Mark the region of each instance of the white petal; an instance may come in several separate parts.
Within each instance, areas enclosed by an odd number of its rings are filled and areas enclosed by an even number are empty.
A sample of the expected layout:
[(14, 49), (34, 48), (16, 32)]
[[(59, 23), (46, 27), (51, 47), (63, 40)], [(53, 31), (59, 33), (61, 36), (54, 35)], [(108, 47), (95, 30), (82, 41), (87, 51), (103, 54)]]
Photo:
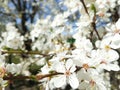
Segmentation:
[(108, 51), (108, 55), (109, 57), (108, 62), (110, 62), (115, 61), (119, 59), (119, 55), (116, 51), (111, 49), (111, 50)]
[(111, 40), (111, 37), (107, 38), (106, 38), (101, 41), (100, 49), (101, 48), (105, 48), (105, 46), (110, 44)]
[(79, 89), (82, 90), (86, 90), (86, 89), (89, 85), (89, 84), (85, 82), (81, 82), (79, 86)]
[(104, 68), (108, 70), (108, 71), (112, 70), (115, 71), (119, 71), (120, 69), (120, 67), (118, 65), (114, 64), (109, 64)]
[(117, 49), (120, 48), (120, 35), (118, 34), (116, 34), (112, 39), (112, 41), (110, 45), (113, 49)]
[(118, 22), (117, 20), (116, 25), (117, 29), (120, 29), (120, 19), (118, 19)]
[(79, 84), (79, 82), (75, 74), (73, 74), (69, 76), (69, 82), (70, 86), (74, 89), (78, 88)]
[(56, 71), (59, 72), (64, 73), (66, 70), (64, 65), (62, 64), (64, 63), (58, 63), (60, 64), (56, 64)]
[(72, 73), (75, 72), (76, 68), (74, 64), (70, 69), (71, 74)]
[(98, 89), (101, 90), (106, 90), (108, 89), (104, 86), (106, 85), (104, 85), (100, 83), (100, 84), (97, 85)]
[(66, 61), (66, 69), (68, 70), (72, 67), (73, 63), (73, 61), (74, 60), (70, 59)]
[(58, 88), (62, 87), (62, 86), (66, 85), (66, 76), (62, 75), (63, 76), (59, 76), (55, 78), (54, 79), (54, 86)]
[(83, 80), (87, 80), (87, 81), (91, 80), (91, 78), (90, 74), (83, 69), (81, 69), (77, 74), (77, 76), (80, 81)]

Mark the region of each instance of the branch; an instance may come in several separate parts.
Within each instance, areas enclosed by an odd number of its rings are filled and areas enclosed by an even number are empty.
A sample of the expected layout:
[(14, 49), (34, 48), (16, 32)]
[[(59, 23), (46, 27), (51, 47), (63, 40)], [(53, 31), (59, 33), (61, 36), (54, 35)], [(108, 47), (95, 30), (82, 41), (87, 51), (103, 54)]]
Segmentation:
[(3, 77), (3, 80), (21, 80), (28, 79), (32, 79), (32, 77), (30, 76), (23, 76), (21, 75), (15, 76), (9, 75), (11, 76), (7, 76)]
[(18, 7), (17, 2), (16, 4), (14, 0), (11, 0), (16, 8), (18, 9)]
[(34, 76), (22, 76), (24, 75), (13, 76), (11, 73), (9, 76), (5, 76), (4, 75), (3, 80), (11, 80), (11, 81), (15, 80), (19, 80), (32, 79), (40, 80), (44, 78), (50, 77), (56, 75), (62, 75), (64, 73), (59, 73), (55, 72), (55, 73), (48, 74), (42, 75), (42, 74)]
[(89, 17), (89, 14), (86, 6), (84, 0), (80, 0), (83, 5), (83, 6), (85, 10), (85, 11), (88, 15)]
[(39, 80), (44, 79), (42, 78), (50, 77), (56, 75), (62, 75), (64, 73), (62, 73), (54, 72), (56, 73), (42, 75), (36, 75), (36, 79)]
[(90, 23), (92, 24), (93, 29), (95, 32), (99, 40), (101, 40), (101, 38), (96, 28), (96, 26), (95, 22)]
[(1, 51), (2, 54), (36, 54), (44, 56), (50, 56), (55, 54), (41, 54), (41, 52), (37, 51), (24, 51), (16, 50), (12, 50), (10, 51)]
[(95, 24), (96, 20), (96, 10), (94, 10), (94, 14), (93, 19), (91, 24), (93, 28), (93, 29), (96, 33), (97, 36), (100, 41), (101, 39), (101, 38), (96, 28), (96, 22)]

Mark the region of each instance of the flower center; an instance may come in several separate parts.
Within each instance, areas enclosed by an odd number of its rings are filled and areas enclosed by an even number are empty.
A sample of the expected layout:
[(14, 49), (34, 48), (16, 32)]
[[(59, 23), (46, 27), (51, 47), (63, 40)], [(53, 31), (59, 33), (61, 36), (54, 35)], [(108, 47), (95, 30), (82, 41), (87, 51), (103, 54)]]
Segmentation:
[(114, 30), (115, 35), (116, 33), (120, 33), (120, 30), (119, 29), (115, 29), (117, 30)]
[(108, 45), (106, 45), (105, 48), (106, 50), (110, 50), (110, 46)]
[(110, 5), (110, 1), (108, 0), (107, 0), (106, 4)]
[(71, 73), (68, 69), (65, 73), (66, 76), (70, 76)]
[(92, 87), (96, 84), (95, 81), (92, 80), (89, 82)]
[(87, 64), (83, 64), (83, 66), (82, 67), (87, 70), (89, 67), (89, 65)]
[(102, 13), (99, 13), (99, 16), (102, 17), (104, 16), (104, 13), (100, 12)]
[(103, 60), (103, 61), (100, 62), (100, 64), (107, 64), (107, 62)]

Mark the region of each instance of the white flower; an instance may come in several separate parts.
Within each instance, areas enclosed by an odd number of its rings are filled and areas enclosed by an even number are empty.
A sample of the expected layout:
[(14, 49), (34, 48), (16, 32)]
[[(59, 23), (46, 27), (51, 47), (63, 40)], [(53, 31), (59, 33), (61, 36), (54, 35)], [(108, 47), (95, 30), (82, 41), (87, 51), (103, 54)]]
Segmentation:
[(118, 5), (120, 5), (120, 0), (117, 1)]
[(108, 37), (101, 40), (102, 41), (97, 40), (99, 41), (96, 41), (96, 46), (97, 48), (101, 48), (106, 50), (115, 49), (119, 49), (120, 47), (120, 35), (118, 34), (113, 35), (115, 36), (108, 36)]
[(10, 24), (12, 23), (6, 25), (6, 27), (7, 31), (2, 33), (3, 41), (2, 40), (2, 45), (3, 47), (6, 46), (10, 48), (16, 49), (21, 48), (22, 48), (23, 44), (23, 38), (24, 40), (23, 36), (19, 35), (21, 34), (19, 33), (17, 28), (15, 28), (14, 24)]
[(80, 1), (79, 0), (75, 0), (73, 3), (73, 0), (65, 0), (65, 2), (64, 3), (71, 12), (76, 12), (74, 11), (81, 10), (82, 9), (82, 5)]
[(107, 9), (111, 8), (111, 9), (115, 7), (116, 3), (115, 5), (116, 1), (117, 0), (103, 0), (105, 1), (100, 0), (96, 0), (96, 3), (98, 7), (104, 9), (105, 8), (109, 8)]
[(17, 64), (11, 63), (13, 64), (7, 64), (6, 69), (6, 71), (11, 73), (14, 74), (20, 74), (22, 69), (22, 64)]
[(120, 35), (118, 34), (117, 34), (113, 36), (110, 44), (110, 47), (114, 49), (119, 49), (120, 47)]
[(93, 48), (92, 44), (89, 39), (85, 38), (86, 37), (78, 38), (75, 34), (74, 38), (76, 39), (75, 44), (76, 48), (83, 49), (87, 51), (91, 51)]
[(97, 48), (100, 48), (106, 50), (106, 51), (111, 49), (110, 45), (111, 41), (112, 38), (106, 38), (104, 39), (100, 40), (102, 41), (97, 40), (99, 41), (95, 41), (97, 42), (95, 43)]
[(78, 76), (80, 81), (79, 88), (81, 90), (107, 90), (105, 86), (105, 84), (102, 79), (102, 77), (95, 73), (90, 73), (92, 72), (88, 73), (90, 72), (86, 72), (83, 70), (81, 70), (79, 71), (77, 76)]
[(59, 25), (64, 25), (65, 21), (66, 21), (65, 18), (64, 14), (59, 14), (57, 15), (56, 15), (51, 25), (52, 27), (61, 26)]
[(64, 63), (60, 62), (62, 63), (58, 63), (58, 65), (56, 65), (56, 71), (60, 73), (63, 73), (63, 75), (57, 75), (59, 76), (52, 78), (54, 79), (54, 83), (55, 87), (59, 87), (58, 88), (63, 86), (67, 84), (68, 82), (73, 89), (74, 89), (78, 88), (79, 82), (76, 76), (75, 71), (76, 70), (75, 65), (74, 65), (72, 60), (70, 59), (66, 61), (65, 66)]
[(79, 49), (75, 49), (74, 51), (73, 49), (72, 56), (73, 62), (78, 66), (85, 70), (85, 71), (89, 71), (93, 72), (93, 71), (97, 73), (97, 70), (96, 72), (94, 68), (96, 68), (96, 67), (99, 63), (98, 59), (97, 61), (96, 58), (96, 54), (95, 50), (93, 50), (90, 52), (86, 52), (85, 50)]
[[(41, 69), (42, 74), (50, 74), (48, 73), (52, 70), (50, 66), (47, 65), (49, 64), (45, 64)], [(48, 61), (48, 63), (49, 63), (49, 62)]]
[(110, 24), (112, 23), (107, 24), (106, 29), (108, 32), (107, 34), (112, 34), (110, 35), (119, 34), (120, 32), (120, 19), (118, 19), (118, 21), (114, 24)]
[(86, 79), (85, 81), (83, 80), (84, 81), (80, 83), (79, 88), (81, 90), (107, 90), (107, 89), (104, 84), (103, 81), (100, 80), (98, 76), (97, 78), (93, 77), (95, 78), (87, 81)]
[(6, 40), (6, 45), (7, 47), (15, 49), (22, 48), (23, 42), (23, 38), (21, 37), (17, 38), (15, 38), (11, 40), (7, 41)]
[[(111, 70), (115, 71), (119, 71), (120, 69), (118, 65), (114, 63), (113, 62), (117, 61), (119, 57), (119, 55), (116, 51), (111, 49), (111, 50), (108, 51), (104, 50), (97, 50), (96, 55), (97, 56), (95, 56), (97, 61), (99, 62), (99, 66), (98, 64), (97, 69), (105, 69), (109, 71)], [(95, 59), (95, 58), (94, 58), (94, 59)]]

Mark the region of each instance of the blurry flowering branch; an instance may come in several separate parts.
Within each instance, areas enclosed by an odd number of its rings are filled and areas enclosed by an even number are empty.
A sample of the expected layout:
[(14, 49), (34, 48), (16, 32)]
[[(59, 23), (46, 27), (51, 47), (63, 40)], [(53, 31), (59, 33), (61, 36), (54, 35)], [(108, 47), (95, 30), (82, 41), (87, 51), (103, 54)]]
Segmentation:
[[(115, 85), (117, 84), (110, 81), (114, 81), (112, 76), (110, 76), (114, 74), (111, 72), (116, 72), (116, 73), (120, 71), (119, 63), (120, 53), (119, 55), (120, 43), (120, 19), (118, 15), (115, 19), (116, 7), (120, 6), (120, 0), (74, 0), (14, 0), (6, 0), (0, 2), (2, 15), (14, 17), (15, 20), (4, 23), (6, 29), (1, 33), (0, 40), (0, 85), (3, 89), (7, 88), (11, 89), (21, 89), (22, 86), (26, 86), (25, 89), (34, 85), (36, 87), (43, 90), (52, 90), (56, 89), (65, 90), (73, 89), (86, 90), (109, 90), (113, 89), (119, 90), (119, 85)], [(115, 79), (119, 80), (119, 76), (118, 73)]]

